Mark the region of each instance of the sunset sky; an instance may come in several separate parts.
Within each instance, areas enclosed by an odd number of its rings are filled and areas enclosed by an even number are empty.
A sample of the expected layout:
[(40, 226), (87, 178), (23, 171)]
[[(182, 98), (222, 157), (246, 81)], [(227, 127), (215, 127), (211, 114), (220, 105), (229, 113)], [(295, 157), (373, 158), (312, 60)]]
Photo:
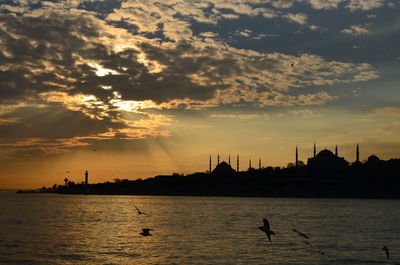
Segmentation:
[(359, 142), (361, 161), (374, 153), (383, 159), (400, 157), (400, 0), (245, 0), (161, 1), (145, 0), (72, 0), (68, 1), (2, 0), (0, 8), (0, 188), (26, 188), (62, 184), (65, 176), (76, 182), (84, 180), (84, 171), (89, 170), (89, 182), (101, 182), (118, 178), (133, 179), (151, 177), (157, 174), (188, 173), (207, 170), (209, 155), (213, 156), (213, 165), (219, 152), (222, 161), (241, 155), (241, 169), (247, 169), (250, 158), (256, 166), (261, 156), (263, 166), (285, 166), (294, 160), (294, 148), (299, 146), (299, 158), (304, 161), (311, 156), (314, 140), (318, 149), (339, 147), (339, 155), (350, 161), (355, 160), (355, 146)]

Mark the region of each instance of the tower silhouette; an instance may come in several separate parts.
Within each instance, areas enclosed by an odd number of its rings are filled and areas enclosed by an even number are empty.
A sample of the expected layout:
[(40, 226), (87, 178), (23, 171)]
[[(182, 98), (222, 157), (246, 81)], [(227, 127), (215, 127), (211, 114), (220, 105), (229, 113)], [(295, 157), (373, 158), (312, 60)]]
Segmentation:
[(211, 155), (210, 153), (209, 162), (209, 173), (211, 173), (212, 168), (212, 164)]
[(249, 160), (249, 169), (251, 169), (251, 157)]
[(239, 154), (237, 154), (237, 172), (239, 172)]
[(228, 164), (231, 165), (230, 154), (228, 157)]
[(259, 170), (261, 170), (261, 158), (259, 158)]
[(295, 162), (295, 166), (298, 167), (298, 148), (296, 145), (295, 157), (296, 161)]
[(335, 149), (335, 156), (338, 157), (338, 148), (336, 144)]
[(313, 154), (314, 159), (316, 156), (316, 144), (314, 140)]
[(88, 185), (88, 172), (86, 169), (85, 176), (85, 185)]
[(359, 162), (359, 145), (357, 142), (356, 151), (356, 162)]
[(217, 165), (221, 164), (219, 163), (220, 159), (219, 153), (218, 152), (217, 159)]

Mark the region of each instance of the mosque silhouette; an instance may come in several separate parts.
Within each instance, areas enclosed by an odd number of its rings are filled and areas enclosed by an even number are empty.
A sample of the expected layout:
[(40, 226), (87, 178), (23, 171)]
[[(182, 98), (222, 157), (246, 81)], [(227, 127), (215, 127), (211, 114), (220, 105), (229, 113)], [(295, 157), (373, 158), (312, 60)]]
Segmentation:
[(374, 155), (369, 156), (366, 161), (360, 162), (360, 149), (357, 143), (355, 150), (355, 160), (350, 163), (340, 156), (336, 145), (334, 152), (324, 149), (317, 153), (315, 143), (312, 157), (308, 158), (306, 164), (299, 160), (299, 153), (296, 145), (294, 156), (295, 160), (286, 167), (262, 167), (261, 158), (258, 159), (258, 169), (252, 167), (252, 162), (249, 158), (247, 170), (240, 171), (240, 158), (237, 154), (235, 170), (232, 166), (230, 154), (227, 162), (219, 160), (221, 155), (217, 155), (215, 168), (212, 170), (212, 156), (209, 157), (209, 166), (207, 171), (188, 174), (182, 174), (174, 173), (170, 175), (161, 175), (145, 179), (130, 180), (126, 179), (117, 179), (119, 181), (92, 184), (88, 183), (88, 172), (81, 184), (69, 183), (65, 185), (60, 185), (52, 191), (59, 193), (76, 194), (156, 195), (193, 196), (246, 196), (269, 197), (303, 197), (346, 198), (400, 198), (400, 179), (397, 175), (400, 171), (400, 159), (394, 158), (387, 160), (382, 160)]
[[(335, 149), (335, 153), (325, 148), (317, 154), (316, 148), (316, 144), (314, 142), (313, 151), (313, 157), (307, 159), (307, 165), (301, 165), (314, 169), (324, 169), (324, 171), (329, 171), (333, 172), (346, 167), (349, 166), (350, 163), (343, 158), (338, 156), (338, 148), (336, 144)], [(210, 154), (209, 161), (209, 168), (208, 172), (214, 175), (226, 175), (233, 174), (240, 171), (240, 158), (237, 154), (236, 161), (236, 170), (232, 168), (230, 156), (229, 154), (228, 159), (228, 163), (224, 161), (220, 162), (220, 156), (218, 152), (216, 167), (212, 171), (212, 157)], [(360, 160), (359, 143), (356, 146), (356, 159), (352, 164), (361, 164)], [(296, 145), (295, 152), (295, 161), (293, 165), (298, 168), (301, 164), (298, 158), (298, 148)], [(251, 159), (249, 159), (248, 171), (255, 170), (251, 164)], [(261, 162), (261, 158), (259, 158), (258, 163), (258, 170), (262, 170)], [(373, 155), (367, 160), (373, 159), (376, 160), (380, 160), (377, 156)]]

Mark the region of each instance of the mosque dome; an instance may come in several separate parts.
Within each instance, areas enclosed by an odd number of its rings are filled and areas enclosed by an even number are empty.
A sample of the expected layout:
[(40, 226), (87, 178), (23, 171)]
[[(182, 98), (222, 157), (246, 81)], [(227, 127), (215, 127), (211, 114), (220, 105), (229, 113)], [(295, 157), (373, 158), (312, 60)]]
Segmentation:
[(236, 173), (236, 172), (229, 164), (224, 161), (220, 163), (219, 163), (216, 167), (212, 172), (212, 174), (217, 175), (225, 176), (230, 175)]
[(318, 159), (325, 159), (323, 160), (330, 159), (335, 159), (336, 157), (330, 150), (326, 149), (325, 149), (321, 151), (316, 155), (317, 160)]
[(316, 158), (309, 158), (307, 164), (312, 168), (324, 171), (330, 171), (332, 172), (344, 167), (348, 164), (347, 163), (343, 158), (339, 157), (338, 157), (331, 151), (327, 149), (324, 149), (319, 152), (315, 157)]

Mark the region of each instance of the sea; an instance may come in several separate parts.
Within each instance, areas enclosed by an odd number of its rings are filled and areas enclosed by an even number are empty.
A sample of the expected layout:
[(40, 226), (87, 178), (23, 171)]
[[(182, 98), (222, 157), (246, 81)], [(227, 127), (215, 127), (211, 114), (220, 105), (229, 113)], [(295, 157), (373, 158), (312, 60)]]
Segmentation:
[[(356, 264), (400, 264), (400, 200), (366, 199), (253, 198), (237, 197), (122, 196), (104, 195), (17, 194), (13, 191), (4, 191), (0, 192), (0, 264), (180, 264)], [(263, 224), (263, 218), (267, 218), (274, 233), (271, 243), (264, 232), (257, 228)], [(142, 228), (151, 228), (151, 236), (141, 236)], [(382, 249), (385, 244), (389, 250), (389, 260)], [(296, 230), (307, 235), (309, 240), (292, 230)], [(135, 206), (146, 214), (139, 215)]]

